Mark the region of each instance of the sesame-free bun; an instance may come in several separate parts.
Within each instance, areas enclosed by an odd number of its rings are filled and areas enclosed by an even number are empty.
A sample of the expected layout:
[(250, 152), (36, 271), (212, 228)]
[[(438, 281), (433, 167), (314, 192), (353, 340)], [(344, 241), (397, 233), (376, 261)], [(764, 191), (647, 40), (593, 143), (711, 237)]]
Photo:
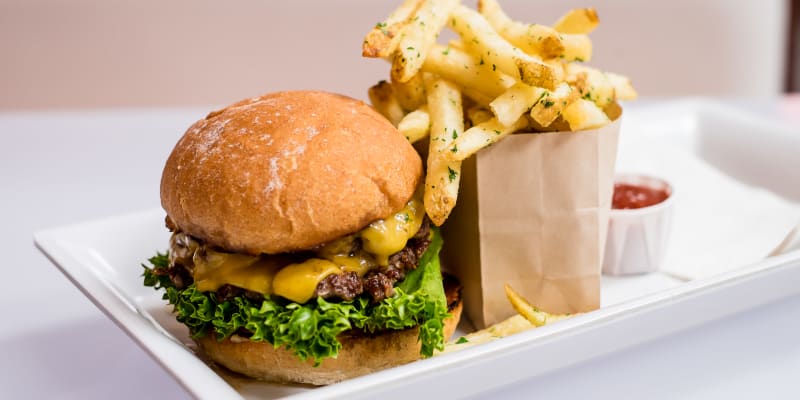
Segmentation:
[(270, 94), (242, 101), (210, 114), (190, 127), (177, 144), (168, 159), (161, 180), (162, 205), (173, 223), (181, 230), (230, 251), (258, 254), (272, 254), (306, 249), (357, 231), (369, 223), (399, 211), (412, 196), (422, 173), (421, 159), (409, 142), (383, 117), (363, 102), (336, 94), (311, 91), (289, 91)]
[[(419, 328), (414, 328), (395, 331), (387, 331), (373, 335), (360, 335), (342, 334), (338, 338), (342, 345), (336, 358), (325, 359), (316, 368), (312, 360), (302, 361), (292, 352), (281, 347), (277, 348), (266, 342), (256, 342), (241, 338), (233, 337), (218, 342), (213, 334), (195, 340), (206, 355), (216, 363), (234, 371), (253, 378), (276, 382), (291, 382), (318, 385), (327, 385), (418, 360), (420, 356)], [(445, 341), (452, 336), (459, 322), (462, 310), (462, 304), (460, 300), (449, 310), (451, 317), (445, 319), (443, 331)]]

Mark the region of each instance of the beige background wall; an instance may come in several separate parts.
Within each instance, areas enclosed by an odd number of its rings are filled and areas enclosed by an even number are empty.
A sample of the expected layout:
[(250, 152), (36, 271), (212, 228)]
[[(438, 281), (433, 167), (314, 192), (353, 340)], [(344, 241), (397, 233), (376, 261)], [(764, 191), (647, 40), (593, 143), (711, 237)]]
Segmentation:
[[(360, 44), (366, 31), (386, 16), (400, 1), (310, 1), (111, 0), (0, 0), (0, 110), (140, 106), (217, 105), (269, 91), (293, 88), (328, 89), (364, 99), (367, 86), (388, 75), (388, 65), (381, 61), (360, 58)], [(684, 0), (662, 1), (618, 0), (501, 0), (501, 4), (516, 18), (527, 22), (550, 23), (570, 7), (593, 5), (598, 9), (602, 23), (594, 35), (596, 59), (592, 64), (630, 75), (643, 96), (705, 95), (769, 95), (781, 92), (788, 13), (786, 0)], [(472, 0), (463, 3), (475, 6)]]

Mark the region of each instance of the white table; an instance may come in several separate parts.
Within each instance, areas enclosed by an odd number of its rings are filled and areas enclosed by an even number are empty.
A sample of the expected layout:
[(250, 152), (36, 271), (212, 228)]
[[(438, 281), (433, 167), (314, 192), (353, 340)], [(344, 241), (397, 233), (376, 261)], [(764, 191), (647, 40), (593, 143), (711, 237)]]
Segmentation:
[[(155, 207), (159, 204), (158, 189), (161, 169), (170, 149), (190, 123), (205, 115), (206, 109), (174, 109), (0, 114), (0, 188), (0, 241), (4, 260), (2, 269), (5, 282), (0, 293), (0, 398), (66, 398), (70, 399), (149, 398), (183, 398), (190, 397), (170, 376), (80, 293), (32, 244), (32, 234), (39, 229)], [(800, 398), (800, 295), (650, 343), (587, 362), (562, 371), (476, 397), (536, 398)]]

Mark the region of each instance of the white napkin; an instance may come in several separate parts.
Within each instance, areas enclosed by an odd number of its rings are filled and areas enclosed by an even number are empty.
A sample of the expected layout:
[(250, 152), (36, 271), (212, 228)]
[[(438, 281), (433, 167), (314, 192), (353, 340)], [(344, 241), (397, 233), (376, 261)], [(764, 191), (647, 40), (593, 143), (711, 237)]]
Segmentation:
[(679, 147), (663, 138), (637, 134), (635, 125), (624, 125), (617, 162), (617, 173), (641, 173), (663, 178), (674, 186), (674, 208), (672, 232), (669, 242), (663, 271), (687, 279), (702, 278), (733, 270), (762, 260), (778, 248), (800, 223), (800, 204), (793, 203), (765, 190), (746, 185), (726, 175), (690, 153), (688, 149)]

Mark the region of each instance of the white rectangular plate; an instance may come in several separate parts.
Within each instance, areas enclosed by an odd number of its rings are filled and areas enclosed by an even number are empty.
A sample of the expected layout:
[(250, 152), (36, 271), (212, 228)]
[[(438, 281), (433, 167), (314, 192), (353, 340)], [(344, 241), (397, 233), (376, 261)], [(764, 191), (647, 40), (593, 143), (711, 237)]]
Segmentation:
[[(378, 396), (396, 398), (445, 396), (449, 398), (486, 391), (641, 343), (800, 292), (800, 251), (796, 250), (747, 266), (733, 266), (729, 272), (686, 282), (661, 274), (624, 278), (605, 279), (603, 283), (603, 306), (600, 310), (510, 337), (322, 388), (292, 385), (279, 385), (246, 380), (208, 366), (196, 353), (185, 328), (175, 321), (160, 293), (142, 285), (142, 262), (168, 244), (168, 233), (163, 224), (163, 210), (145, 212), (43, 231), (36, 235), (36, 244), (68, 278), (196, 397), (207, 399), (227, 398), (326, 397), (368, 398)], [(710, 138), (700, 128), (716, 118), (727, 118), (726, 111), (702, 102), (689, 102), (670, 106), (669, 117), (662, 111), (663, 118), (672, 121), (691, 121), (680, 138), (686, 139), (686, 150), (703, 156), (693, 144)], [(749, 170), (745, 180), (758, 185), (759, 177)], [(652, 112), (658, 118), (658, 109), (631, 113), (640, 117)], [(713, 154), (717, 166), (726, 163), (718, 152)], [(776, 179), (766, 170), (762, 176)], [(465, 322), (461, 332), (471, 329)], [(770, 137), (761, 131), (760, 138)], [(775, 183), (763, 182), (768, 187)]]

